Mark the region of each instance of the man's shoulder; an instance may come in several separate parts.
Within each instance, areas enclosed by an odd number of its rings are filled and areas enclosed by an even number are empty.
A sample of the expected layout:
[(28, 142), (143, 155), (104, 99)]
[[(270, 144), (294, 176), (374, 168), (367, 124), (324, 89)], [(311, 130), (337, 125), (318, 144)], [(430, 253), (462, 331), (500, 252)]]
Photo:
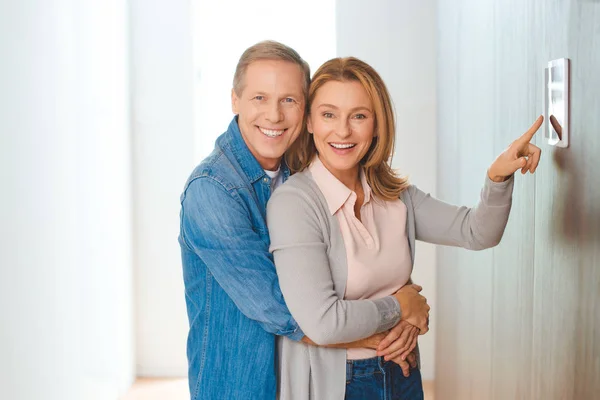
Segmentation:
[(192, 184), (201, 185), (208, 184), (221, 186), (225, 191), (230, 191), (247, 186), (247, 182), (245, 182), (243, 174), (240, 174), (240, 166), (236, 162), (235, 158), (228, 154), (227, 150), (217, 145), (210, 155), (200, 162), (189, 176), (184, 188), (184, 193)]

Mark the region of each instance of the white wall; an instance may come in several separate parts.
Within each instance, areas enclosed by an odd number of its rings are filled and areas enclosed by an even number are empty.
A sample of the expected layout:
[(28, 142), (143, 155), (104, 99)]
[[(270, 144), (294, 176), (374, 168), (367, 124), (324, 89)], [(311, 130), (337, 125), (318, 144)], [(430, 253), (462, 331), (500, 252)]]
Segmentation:
[[(411, 182), (434, 195), (436, 190), (437, 145), (436, 136), (436, 2), (432, 0), (421, 1), (401, 0), (372, 0), (367, 7), (362, 0), (337, 0), (337, 56), (355, 56), (369, 63), (380, 73), (390, 91), (395, 105), (397, 118), (397, 140), (394, 166), (409, 177)], [(422, 357), (422, 371), (423, 379), (429, 380), (434, 378), (434, 350), (436, 330), (435, 322), (436, 264), (435, 248), (430, 244), (418, 243), (416, 251), (416, 262), (413, 274), (414, 281), (424, 287), (423, 292), (432, 308), (430, 321), (430, 332), (419, 340)]]
[(117, 399), (133, 380), (130, 184), (126, 6), (121, 1), (54, 0), (41, 2), (25, 1), (0, 3), (0, 52), (4, 55), (0, 67), (0, 170), (2, 185), (0, 200), (0, 370), (1, 397), (8, 399)]
[[(260, 41), (268, 39), (279, 41), (295, 49), (309, 63), (312, 73), (324, 62), (334, 56), (336, 47), (335, 10), (336, 0), (305, 0), (301, 2), (283, 2), (279, 0), (261, 0), (257, 1), (237, 0), (221, 0), (217, 2), (194, 0), (193, 16), (195, 65), (195, 114), (196, 118), (195, 135), (196, 142), (195, 149), (196, 160), (200, 161), (212, 151), (216, 137), (225, 131), (233, 115), (231, 109), (231, 87), (236, 65), (245, 49)], [(284, 21), (287, 28), (283, 29), (281, 23), (253, 23), (250, 28), (249, 21)], [(243, 27), (243, 36), (226, 27)], [(309, 20), (310, 29), (305, 28)]]
[(193, 56), (190, 1), (161, 1), (131, 0), (132, 109), (133, 129), (135, 263), (136, 267), (136, 359), (138, 376), (187, 376), (186, 341), (188, 324), (186, 315), (183, 282), (179, 249), (177, 239), (179, 231), (179, 196), (194, 165), (193, 108)]

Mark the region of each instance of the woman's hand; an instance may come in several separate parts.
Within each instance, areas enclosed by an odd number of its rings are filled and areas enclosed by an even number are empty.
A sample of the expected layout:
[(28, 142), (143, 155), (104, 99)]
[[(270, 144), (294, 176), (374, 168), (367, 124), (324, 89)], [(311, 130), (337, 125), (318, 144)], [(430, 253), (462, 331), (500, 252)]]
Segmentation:
[(530, 128), (530, 129), (517, 139), (505, 150), (500, 154), (488, 169), (488, 175), (491, 180), (496, 182), (500, 182), (504, 181), (520, 168), (523, 175), (528, 171), (534, 173), (539, 163), (541, 152), (540, 148), (530, 143), (531, 140), (542, 124), (544, 116), (540, 116)]
[(379, 344), (377, 348), (377, 356), (384, 356), (384, 360), (387, 361), (400, 358), (403, 362), (416, 346), (420, 330), (406, 321), (400, 321), (395, 327), (391, 329), (389, 333)]
[(425, 297), (420, 294), (422, 287), (414, 284), (410, 284), (404, 286), (393, 295), (399, 301), (402, 316), (401, 319), (418, 328), (420, 334), (425, 334), (428, 330), (429, 312), (430, 308)]

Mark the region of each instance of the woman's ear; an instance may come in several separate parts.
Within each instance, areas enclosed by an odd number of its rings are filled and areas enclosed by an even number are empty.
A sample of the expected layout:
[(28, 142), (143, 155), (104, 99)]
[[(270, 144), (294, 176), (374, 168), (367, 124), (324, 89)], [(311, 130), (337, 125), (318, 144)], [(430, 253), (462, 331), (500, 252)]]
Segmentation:
[(306, 121), (307, 126), (307, 130), (309, 134), (313, 134), (312, 124), (311, 117), (309, 114), (307, 117), (307, 123)]

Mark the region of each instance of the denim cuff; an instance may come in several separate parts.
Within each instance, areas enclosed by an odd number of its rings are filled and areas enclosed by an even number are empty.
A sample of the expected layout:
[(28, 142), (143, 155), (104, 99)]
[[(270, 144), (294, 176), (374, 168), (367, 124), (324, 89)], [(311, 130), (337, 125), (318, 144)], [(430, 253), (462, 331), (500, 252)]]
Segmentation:
[(379, 299), (373, 301), (376, 306), (380, 316), (380, 322), (376, 332), (380, 332), (388, 330), (395, 326), (401, 319), (401, 312), (399, 303), (394, 296), (389, 296)]
[(305, 335), (304, 333), (299, 326), (296, 321), (291, 315), (290, 317), (290, 324), (292, 329), (278, 333), (279, 336), (283, 336), (287, 337), (292, 340), (297, 341), (301, 341), (302, 339)]
[(301, 327), (297, 327), (294, 331), (286, 335), (289, 339), (296, 341), (301, 341), (304, 336), (305, 336), (304, 332), (299, 328)]

